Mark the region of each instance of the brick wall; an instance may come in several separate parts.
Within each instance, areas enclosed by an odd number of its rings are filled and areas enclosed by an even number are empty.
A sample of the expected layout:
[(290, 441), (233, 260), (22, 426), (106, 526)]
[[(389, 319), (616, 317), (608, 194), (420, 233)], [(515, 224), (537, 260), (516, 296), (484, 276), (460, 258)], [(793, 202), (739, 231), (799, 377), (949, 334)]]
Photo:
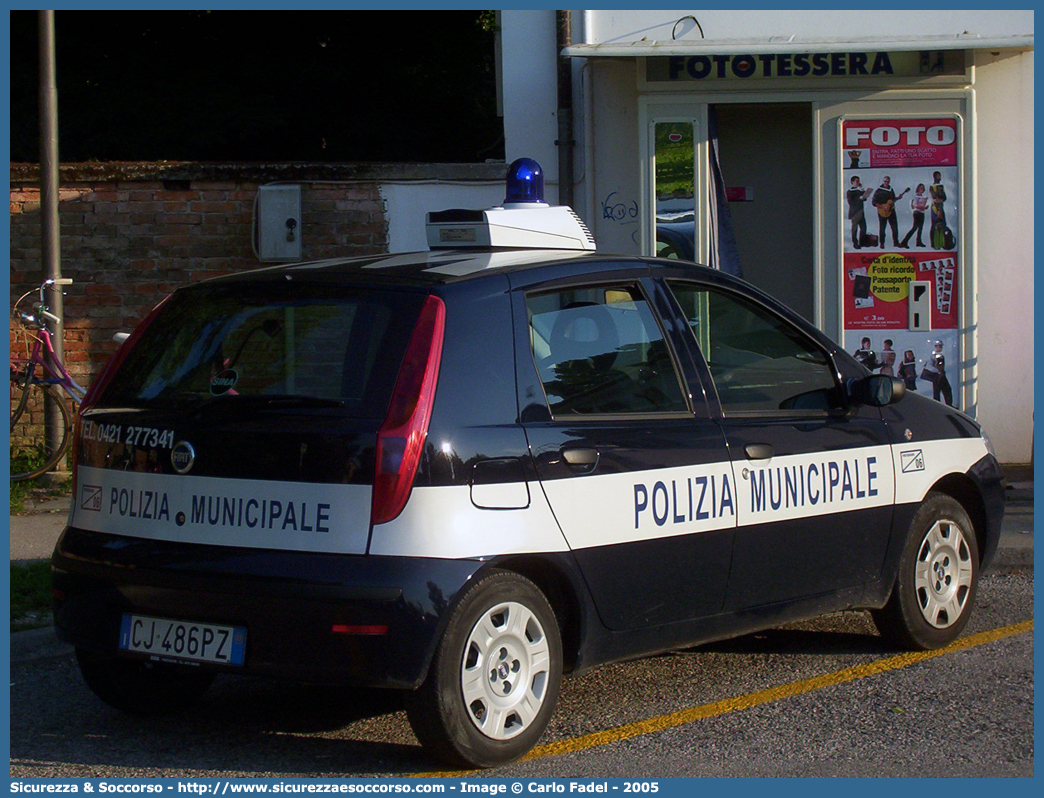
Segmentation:
[[(302, 187), (302, 220), (303, 260), (378, 253), (387, 249), (387, 223), (379, 186), (380, 174), (370, 167), (285, 165), (274, 167), (161, 164), (62, 165), (60, 205), (62, 275), (75, 281), (65, 290), (66, 364), (75, 378), (85, 385), (116, 348), (112, 333), (131, 330), (168, 292), (191, 281), (261, 267), (251, 246), (254, 199), (259, 185), (277, 180), (299, 182)], [(42, 281), (39, 178), (35, 165), (11, 165), (11, 301)], [(14, 325), (11, 330), (12, 356), (26, 350)]]

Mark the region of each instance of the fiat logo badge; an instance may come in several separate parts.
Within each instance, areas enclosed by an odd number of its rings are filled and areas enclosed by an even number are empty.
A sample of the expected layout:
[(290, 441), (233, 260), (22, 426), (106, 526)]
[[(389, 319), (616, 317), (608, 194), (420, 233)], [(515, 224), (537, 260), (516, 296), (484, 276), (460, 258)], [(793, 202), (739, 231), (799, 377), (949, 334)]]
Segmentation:
[(186, 441), (179, 441), (174, 446), (171, 452), (171, 462), (174, 469), (177, 473), (182, 474), (188, 473), (192, 469), (195, 459), (196, 454), (192, 445)]

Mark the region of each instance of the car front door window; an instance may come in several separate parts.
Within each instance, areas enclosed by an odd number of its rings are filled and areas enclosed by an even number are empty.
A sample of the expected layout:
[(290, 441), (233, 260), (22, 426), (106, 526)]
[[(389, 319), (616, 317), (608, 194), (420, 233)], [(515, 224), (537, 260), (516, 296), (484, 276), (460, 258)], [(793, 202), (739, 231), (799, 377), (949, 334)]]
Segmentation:
[(671, 287), (696, 338), (715, 384), (723, 413), (727, 415), (804, 412), (825, 412), (843, 407), (843, 399), (828, 354), (787, 322), (748, 300), (731, 293), (685, 283), (672, 283)]

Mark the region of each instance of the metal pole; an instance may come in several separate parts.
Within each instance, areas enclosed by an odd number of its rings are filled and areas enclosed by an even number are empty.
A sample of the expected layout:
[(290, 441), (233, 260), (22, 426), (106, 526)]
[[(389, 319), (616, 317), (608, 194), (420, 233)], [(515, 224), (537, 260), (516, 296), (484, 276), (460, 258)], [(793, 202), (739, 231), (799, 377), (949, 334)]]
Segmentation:
[[(39, 91), (41, 194), (41, 251), (44, 279), (57, 279), (61, 277), (59, 204), (59, 171), (54, 11), (40, 11), (38, 16), (39, 26)], [(45, 435), (49, 446), (60, 439), (62, 421), (57, 409), (49, 406), (46, 409), (46, 422)], [(50, 310), (60, 319), (64, 319), (61, 289), (50, 291), (47, 300)], [(64, 363), (62, 325), (50, 323), (55, 354)]]
[(557, 55), (558, 139), (555, 143), (558, 147), (558, 200), (560, 205), (573, 206), (573, 158), (575, 141), (573, 135), (573, 102), (571, 58), (562, 54), (562, 50), (572, 43), (571, 28), (571, 11), (559, 9), (556, 13), (557, 31)]

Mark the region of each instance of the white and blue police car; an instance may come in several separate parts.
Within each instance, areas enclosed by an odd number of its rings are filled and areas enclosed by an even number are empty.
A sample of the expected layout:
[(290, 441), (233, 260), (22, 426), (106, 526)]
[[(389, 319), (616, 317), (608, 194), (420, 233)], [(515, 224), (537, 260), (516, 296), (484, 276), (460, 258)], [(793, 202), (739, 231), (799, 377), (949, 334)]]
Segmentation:
[(429, 251), (288, 265), (208, 281), (177, 290), (136, 329), (92, 386), (77, 429), (74, 507), (53, 556), (57, 635), (75, 646), (83, 677), (102, 701), (134, 714), (176, 710), (201, 697), (217, 673), (244, 673), (321, 683), (402, 689), (415, 735), (438, 756), (454, 763), (486, 767), (518, 758), (537, 742), (554, 710), (563, 674), (849, 608), (869, 608), (884, 638), (899, 646), (928, 650), (958, 636), (972, 612), (978, 577), (996, 551), (1003, 508), (1002, 474), (978, 423), (952, 408), (904, 391), (902, 381), (871, 373), (800, 317), (740, 280), (684, 261), (601, 254), (573, 211), (543, 204), (540, 166), (525, 159), (512, 165), (503, 208), (429, 213)]

